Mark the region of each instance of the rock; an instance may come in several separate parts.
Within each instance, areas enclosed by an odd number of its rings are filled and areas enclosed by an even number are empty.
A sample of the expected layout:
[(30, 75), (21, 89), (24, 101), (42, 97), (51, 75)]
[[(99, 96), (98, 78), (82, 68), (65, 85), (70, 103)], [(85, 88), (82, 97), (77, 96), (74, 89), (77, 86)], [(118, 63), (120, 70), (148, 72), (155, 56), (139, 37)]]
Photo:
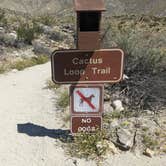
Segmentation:
[(153, 157), (154, 153), (154, 151), (150, 150), (152, 149), (146, 148), (143, 154), (149, 157)]
[(148, 110), (144, 110), (144, 112), (148, 115), (153, 115), (155, 113), (152, 111)]
[(127, 75), (123, 74), (123, 80), (128, 80), (129, 78)]
[(19, 49), (15, 50), (11, 53), (9, 54), (13, 54), (9, 56), (20, 58), (28, 58), (35, 57), (35, 55), (33, 51), (33, 48), (31, 47), (29, 47), (25, 49)]
[(108, 103), (104, 103), (104, 113), (109, 113), (113, 112), (113, 108), (112, 108), (110, 103), (106, 102)]
[(0, 33), (5, 33), (5, 29), (2, 27), (0, 27)]
[(10, 72), (15, 73), (19, 71), (16, 69), (14, 69)]
[(107, 90), (109, 90), (110, 86), (110, 85), (111, 84), (108, 83), (104, 84), (104, 88)]
[(105, 93), (104, 94), (104, 101), (110, 101), (111, 97), (109, 94)]
[(34, 50), (35, 53), (40, 54), (51, 55), (52, 51), (53, 51), (50, 47), (46, 46), (45, 42), (42, 41), (38, 39), (39, 40), (34, 40), (32, 43)]
[(120, 112), (124, 110), (124, 106), (123, 108), (122, 103), (120, 100), (117, 100), (113, 101), (113, 107), (114, 107), (116, 111), (120, 111)]
[(57, 26), (53, 27), (48, 26), (44, 25), (42, 26), (41, 24), (41, 28), (44, 34), (48, 36), (49, 39), (56, 41), (71, 40), (72, 40), (71, 37), (71, 35), (61, 30), (64, 30), (62, 29), (61, 29), (58, 27)]
[(5, 34), (4, 38), (3, 39), (3, 40), (6, 45), (15, 46), (16, 46), (17, 42), (17, 34), (14, 32), (10, 33)]
[(68, 35), (64, 32), (59, 31), (61, 30), (57, 30), (53, 31), (50, 35), (50, 39), (54, 40), (55, 41), (61, 41), (68, 38)]
[(42, 28), (43, 33), (48, 35), (52, 33), (53, 31), (53, 30), (50, 26), (44, 25), (40, 25), (41, 30)]
[(22, 42), (24, 41), (18, 41), (17, 39), (16, 46), (16, 47), (20, 49), (26, 47), (26, 43)]
[(121, 128), (117, 130), (117, 136), (118, 138), (117, 139), (118, 145), (121, 150), (129, 150), (133, 145), (133, 140), (134, 134), (133, 134), (126, 129), (123, 129)]

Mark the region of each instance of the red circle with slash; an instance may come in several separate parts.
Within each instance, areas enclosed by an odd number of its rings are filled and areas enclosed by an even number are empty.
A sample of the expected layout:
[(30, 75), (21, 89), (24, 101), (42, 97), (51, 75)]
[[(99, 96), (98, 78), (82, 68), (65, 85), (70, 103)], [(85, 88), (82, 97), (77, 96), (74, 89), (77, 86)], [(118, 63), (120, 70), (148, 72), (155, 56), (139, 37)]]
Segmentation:
[[(71, 111), (72, 115), (79, 114), (83, 115), (85, 114), (89, 114), (98, 115), (102, 113), (103, 109), (103, 85), (98, 84), (96, 85), (85, 85), (81, 84), (79, 85), (72, 85), (70, 88), (70, 101)], [(90, 91), (88, 94), (87, 91)], [(96, 92), (98, 93), (93, 93)]]

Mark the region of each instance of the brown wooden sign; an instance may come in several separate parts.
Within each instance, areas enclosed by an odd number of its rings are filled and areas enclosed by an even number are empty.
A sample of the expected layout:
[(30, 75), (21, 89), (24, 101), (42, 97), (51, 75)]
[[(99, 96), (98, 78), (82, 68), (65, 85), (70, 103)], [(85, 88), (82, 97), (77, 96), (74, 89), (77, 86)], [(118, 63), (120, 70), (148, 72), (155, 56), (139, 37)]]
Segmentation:
[(102, 127), (102, 117), (100, 116), (75, 116), (71, 117), (71, 133), (85, 132), (92, 133), (90, 132), (94, 132), (98, 129), (101, 129)]
[(55, 83), (67, 83), (71, 84), (78, 83), (114, 83), (118, 82), (122, 79), (123, 71), (124, 52), (120, 49), (102, 49), (96, 51), (76, 50), (58, 51), (53, 53), (51, 57), (52, 73), (52, 78)]
[(70, 101), (71, 111), (72, 115), (92, 115), (98, 115), (102, 113), (103, 109), (103, 92), (104, 86), (102, 85), (95, 85), (91, 84), (85, 85), (86, 84), (81, 84), (79, 85), (72, 85), (70, 88)]

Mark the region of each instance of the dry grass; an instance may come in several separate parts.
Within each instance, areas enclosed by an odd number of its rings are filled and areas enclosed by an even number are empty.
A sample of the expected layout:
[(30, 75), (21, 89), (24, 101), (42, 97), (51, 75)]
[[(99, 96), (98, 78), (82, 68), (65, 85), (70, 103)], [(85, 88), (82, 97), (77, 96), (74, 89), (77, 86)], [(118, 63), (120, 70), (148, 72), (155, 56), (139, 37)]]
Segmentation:
[(49, 58), (46, 56), (40, 55), (40, 56), (29, 58), (25, 58), (13, 61), (14, 62), (8, 61), (10, 62), (2, 62), (0, 65), (0, 72), (1, 74), (5, 72), (9, 71), (13, 69), (16, 69), (20, 71), (21, 70), (25, 69), (25, 68), (40, 64), (44, 64), (44, 63), (48, 62)]

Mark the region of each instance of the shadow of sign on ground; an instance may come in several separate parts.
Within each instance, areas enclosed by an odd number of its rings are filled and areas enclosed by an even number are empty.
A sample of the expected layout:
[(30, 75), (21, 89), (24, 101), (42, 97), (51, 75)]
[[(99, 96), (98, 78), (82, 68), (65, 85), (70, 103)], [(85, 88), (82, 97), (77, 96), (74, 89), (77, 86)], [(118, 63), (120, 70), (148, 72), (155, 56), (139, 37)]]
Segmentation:
[(47, 136), (55, 139), (59, 139), (64, 142), (69, 140), (72, 139), (72, 135), (71, 137), (70, 132), (69, 130), (55, 129), (48, 129), (42, 126), (37, 125), (32, 123), (27, 123), (23, 124), (17, 124), (17, 129), (18, 133), (23, 133), (29, 135), (27, 136), (38, 137), (36, 136), (40, 137), (44, 137)]

